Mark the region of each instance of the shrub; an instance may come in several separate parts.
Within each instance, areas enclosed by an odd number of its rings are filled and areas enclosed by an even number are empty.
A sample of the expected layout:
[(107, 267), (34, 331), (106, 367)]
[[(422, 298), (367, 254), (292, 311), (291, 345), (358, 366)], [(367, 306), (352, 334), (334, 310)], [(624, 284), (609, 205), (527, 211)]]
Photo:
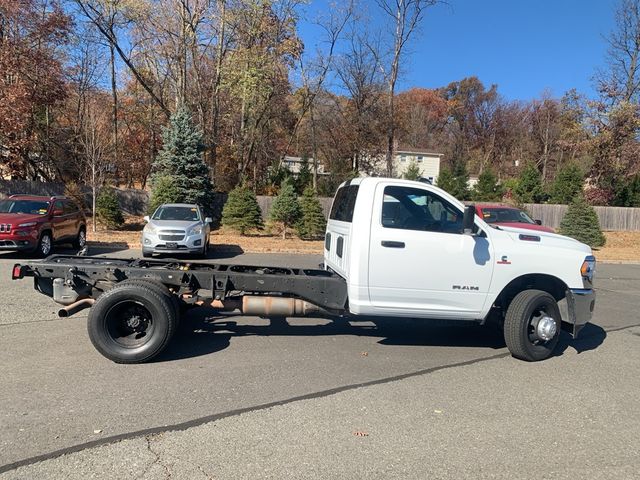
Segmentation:
[(600, 228), (597, 215), (593, 207), (587, 203), (583, 195), (579, 194), (574, 199), (569, 205), (568, 209), (561, 223), (559, 232), (564, 235), (571, 237), (592, 247), (600, 247), (605, 244), (606, 239)]
[(253, 191), (244, 184), (236, 187), (229, 194), (227, 201), (224, 206), (222, 214), (222, 225), (233, 229), (240, 232), (243, 236), (247, 230), (254, 228), (261, 228), (263, 224), (260, 208), (258, 204), (257, 199)]
[(478, 182), (475, 186), (472, 193), (473, 200), (480, 201), (500, 201), (504, 194), (504, 188), (498, 183), (498, 179), (497, 177), (491, 168), (485, 168), (481, 174), (479, 175)]
[(325, 233), (326, 222), (320, 202), (313, 188), (309, 185), (304, 191), (300, 200), (301, 214), (301, 218), (297, 225), (297, 232), (300, 237), (304, 239), (313, 239), (321, 237)]
[(98, 220), (109, 229), (116, 229), (122, 226), (124, 222), (124, 217), (114, 190), (112, 187), (106, 186), (101, 189), (96, 201), (96, 212)]
[(279, 193), (273, 203), (269, 217), (272, 222), (279, 224), (282, 228), (283, 239), (285, 239), (287, 228), (296, 224), (300, 216), (300, 206), (296, 197), (294, 186), (290, 180), (285, 180), (282, 185)]
[(558, 171), (555, 179), (551, 186), (550, 194), (551, 194), (550, 200), (552, 203), (565, 204), (569, 204), (575, 197), (583, 191), (584, 177), (583, 173), (577, 165), (570, 163)]
[(152, 215), (159, 206), (165, 203), (176, 203), (180, 201), (179, 192), (171, 176), (165, 175), (164, 175), (154, 177), (149, 203), (147, 210), (147, 212)]
[(408, 180), (418, 180), (421, 176), (421, 172), (419, 167), (415, 161), (412, 161), (408, 166), (406, 172), (405, 170), (404, 178)]

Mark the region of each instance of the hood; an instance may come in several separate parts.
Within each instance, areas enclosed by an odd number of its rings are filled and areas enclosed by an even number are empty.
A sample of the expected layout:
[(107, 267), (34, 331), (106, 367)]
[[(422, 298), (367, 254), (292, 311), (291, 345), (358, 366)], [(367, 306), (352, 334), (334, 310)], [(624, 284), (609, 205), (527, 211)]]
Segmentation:
[[(590, 247), (572, 238), (554, 233), (541, 231), (533, 231), (530, 229), (510, 227), (501, 225), (497, 226), (509, 235), (514, 242), (519, 242), (523, 244), (537, 244), (557, 248), (563, 248), (571, 250), (583, 252), (587, 255), (591, 255), (592, 251)], [(520, 239), (520, 235), (536, 236), (540, 237), (540, 242), (534, 242)]]
[(155, 220), (151, 219), (149, 223), (151, 223), (155, 227), (161, 229), (175, 229), (186, 230), (194, 226), (201, 224), (201, 221), (194, 221), (190, 220), (186, 221), (172, 220)]
[(495, 222), (491, 224), (493, 225), (504, 226), (509, 227), (523, 229), (533, 230), (542, 232), (555, 233), (555, 230), (549, 227), (544, 226), (535, 224), (524, 223), (518, 222)]
[(0, 213), (0, 224), (11, 224), (14, 228), (18, 225), (24, 223), (32, 222), (34, 221), (39, 222), (46, 221), (47, 217), (46, 215), (30, 214), (1, 213)]

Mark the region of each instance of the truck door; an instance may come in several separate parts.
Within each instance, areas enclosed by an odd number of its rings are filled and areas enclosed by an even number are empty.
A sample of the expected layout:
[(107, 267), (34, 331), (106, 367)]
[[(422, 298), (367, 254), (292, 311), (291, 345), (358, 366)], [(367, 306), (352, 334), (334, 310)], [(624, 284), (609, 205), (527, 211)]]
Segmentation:
[(493, 252), (487, 237), (482, 232), (478, 235), (465, 235), (462, 231), (463, 212), (437, 193), (428, 189), (380, 183), (377, 187), (372, 218), (370, 242), (369, 280), (369, 296), (373, 307), (382, 311), (387, 310), (389, 314), (408, 315), (412, 313), (439, 318), (480, 318), (489, 288), (493, 270)]

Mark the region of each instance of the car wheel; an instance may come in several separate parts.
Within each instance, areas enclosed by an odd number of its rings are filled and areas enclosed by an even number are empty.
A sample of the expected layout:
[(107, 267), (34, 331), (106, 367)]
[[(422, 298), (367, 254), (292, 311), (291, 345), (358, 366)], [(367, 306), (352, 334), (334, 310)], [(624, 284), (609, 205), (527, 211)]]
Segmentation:
[(531, 289), (520, 292), (511, 302), (506, 313), (504, 325), (504, 333), (506, 345), (513, 356), (526, 361), (539, 361), (548, 358), (553, 352), (559, 340), (561, 317), (555, 298), (548, 293), (543, 291)]
[(83, 227), (81, 227), (76, 238), (75, 239), (72, 244), (74, 248), (79, 249), (83, 248), (86, 244), (86, 229)]
[(37, 256), (41, 257), (45, 257), (51, 254), (53, 250), (53, 244), (51, 235), (48, 231), (41, 234), (41, 235), (35, 252)]

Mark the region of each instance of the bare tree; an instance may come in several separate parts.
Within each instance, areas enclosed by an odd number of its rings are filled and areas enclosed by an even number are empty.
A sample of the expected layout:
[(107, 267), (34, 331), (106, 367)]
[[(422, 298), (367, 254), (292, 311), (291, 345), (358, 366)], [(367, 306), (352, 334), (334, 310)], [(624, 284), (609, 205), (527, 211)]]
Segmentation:
[(427, 9), (440, 2), (440, 0), (375, 0), (378, 6), (389, 18), (393, 26), (393, 45), (387, 74), (388, 112), (387, 139), (386, 164), (388, 177), (393, 177), (393, 156), (395, 145), (395, 91), (400, 69), (400, 64), (406, 49), (407, 44), (418, 28)]
[(620, 101), (637, 103), (640, 96), (640, 0), (621, 0), (616, 11), (615, 20), (615, 30), (611, 32), (607, 39), (608, 45), (607, 60), (608, 70), (599, 72), (596, 76), (597, 85), (602, 95), (615, 103), (619, 103)]

